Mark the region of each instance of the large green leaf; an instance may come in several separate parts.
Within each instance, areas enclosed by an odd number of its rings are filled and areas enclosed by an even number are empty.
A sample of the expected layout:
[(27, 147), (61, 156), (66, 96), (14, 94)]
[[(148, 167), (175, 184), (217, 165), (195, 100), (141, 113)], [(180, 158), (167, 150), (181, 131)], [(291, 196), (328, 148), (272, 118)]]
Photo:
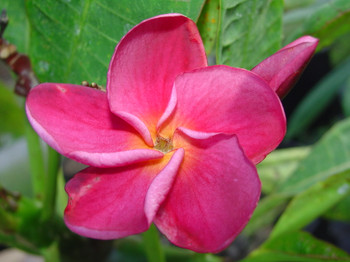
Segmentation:
[(193, 19), (197, 20), (201, 10), (204, 0), (178, 1), (174, 0), (168, 1), (146, 0), (135, 1), (123, 0), (116, 1), (100, 0), (76, 1), (62, 0), (58, 1), (40, 0), (27, 1), (27, 9), (31, 26), (31, 32), (30, 55), (33, 61), (36, 73), (41, 81), (80, 83), (84, 80), (95, 82), (104, 85), (106, 81), (106, 75), (110, 59), (116, 45), (123, 35), (135, 25), (145, 19), (159, 14), (175, 12), (182, 13)]
[(338, 90), (342, 87), (349, 77), (350, 67), (350, 58), (349, 58), (335, 68), (322, 79), (317, 83), (306, 97), (302, 100), (293, 113), (290, 117), (288, 123), (287, 133), (286, 137), (291, 138), (303, 132), (306, 128), (310, 126), (317, 117), (332, 101), (337, 94)]
[(350, 31), (350, 1), (346, 0), (331, 0), (323, 2), (325, 3), (313, 9), (311, 13), (304, 20), (302, 24), (295, 33), (290, 35), (287, 39), (287, 42), (290, 42), (299, 37), (303, 35), (312, 35), (320, 39), (318, 49), (320, 49), (330, 45), (336, 39), (340, 36)]
[(322, 181), (333, 175), (350, 170), (350, 117), (348, 119), (341, 121), (328, 131), (324, 136), (312, 149), (309, 155), (305, 159), (301, 161), (299, 166), (289, 178), (278, 188), (277, 192), (292, 195), (301, 192), (305, 190), (317, 182)]
[(219, 34), (217, 48), (217, 60), (218, 64), (223, 64), (250, 69), (262, 60), (277, 51), (280, 47), (282, 32), (282, 24), (283, 0), (222, 0), (220, 33)]
[(1, 0), (0, 7), (0, 12), (2, 9), (6, 9), (7, 14), (9, 22), (7, 29), (5, 30), (4, 37), (7, 41), (16, 46), (18, 51), (24, 53), (28, 52), (29, 37), (28, 22), (25, 11), (25, 0)]
[(264, 243), (260, 248), (255, 251), (247, 258), (241, 261), (244, 262), (280, 262), (284, 261), (297, 262), (320, 262), (325, 261), (329, 262), (350, 261), (350, 258), (347, 253), (325, 242), (318, 240), (308, 233), (302, 232), (294, 232), (279, 236), (281, 237), (271, 239)]
[(336, 175), (329, 178), (326, 181), (318, 183), (307, 190), (295, 196), (281, 216), (274, 228), (271, 234), (272, 238), (290, 231), (294, 231), (302, 228), (324, 213), (345, 197), (350, 194), (350, 171), (347, 172)]

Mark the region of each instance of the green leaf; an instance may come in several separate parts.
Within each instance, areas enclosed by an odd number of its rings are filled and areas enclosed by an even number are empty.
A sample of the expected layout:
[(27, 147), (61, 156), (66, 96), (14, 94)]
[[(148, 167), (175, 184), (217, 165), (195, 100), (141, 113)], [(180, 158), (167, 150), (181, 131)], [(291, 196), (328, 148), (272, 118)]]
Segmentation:
[(350, 261), (350, 258), (347, 253), (323, 241), (318, 240), (311, 235), (305, 232), (294, 232), (271, 239), (264, 243), (259, 249), (255, 251), (247, 258), (240, 262), (279, 262), (283, 261), (304, 262), (318, 262), (325, 261), (329, 262)]
[(345, 198), (332, 208), (325, 213), (324, 216), (324, 217), (328, 219), (342, 221), (346, 222), (350, 222), (350, 211), (349, 213), (350, 207), (350, 195), (347, 195)]
[(1, 0), (0, 11), (5, 8), (9, 19), (9, 23), (6, 29), (4, 34), (4, 38), (10, 43), (16, 46), (18, 51), (24, 53), (28, 53), (29, 37), (29, 25), (26, 14), (25, 9), (25, 0)]
[(30, 230), (33, 234), (36, 229), (38, 218), (40, 213), (40, 209), (36, 202), (31, 199), (22, 196), (19, 198), (11, 198), (11, 193), (7, 191), (6, 195), (2, 189), (2, 196), (0, 199), (1, 204), (0, 207), (0, 217), (2, 218), (5, 213), (6, 215), (6, 219), (13, 224), (9, 228), (9, 224), (0, 224), (0, 243), (21, 249), (27, 252), (35, 254), (39, 254), (39, 235), (37, 230), (33, 237), (27, 237), (30, 235), (27, 234)]
[(308, 16), (302, 25), (295, 33), (287, 38), (287, 42), (290, 42), (299, 37), (303, 35), (312, 35), (320, 39), (320, 41), (318, 45), (318, 49), (321, 49), (332, 44), (335, 39), (344, 34), (350, 31), (350, 1), (346, 0), (332, 0), (324, 2), (324, 4), (314, 9), (312, 13)]
[[(290, 43), (285, 40), (291, 41), (295, 40), (290, 37), (296, 33), (300, 28), (304, 26), (304, 23), (307, 17), (309, 17), (321, 4), (319, 0), (305, 1), (301, 1), (301, 3), (296, 2), (292, 0), (285, 2), (285, 12), (283, 18), (283, 43), (287, 44)], [(293, 3), (287, 3), (291, 1)]]
[(317, 0), (285, 0), (284, 9), (287, 10), (291, 10), (302, 7), (309, 6), (309, 5), (314, 3)]
[(268, 196), (261, 199), (259, 203), (247, 225), (244, 230), (244, 234), (251, 235), (258, 230), (262, 228), (266, 231), (266, 228), (272, 226), (278, 216), (282, 211), (285, 206), (285, 203), (289, 200), (288, 196), (276, 194), (272, 194)]
[(297, 167), (300, 161), (308, 155), (310, 151), (310, 147), (297, 147), (293, 148), (283, 149), (276, 150), (269, 154), (262, 162), (257, 165), (258, 174), (262, 183), (262, 192), (266, 194), (271, 193), (279, 185), (289, 177)]
[(286, 138), (289, 139), (296, 136), (306, 130), (308, 126), (310, 126), (316, 118), (327, 106), (337, 94), (338, 91), (349, 77), (348, 72), (350, 72), (350, 58), (349, 58), (341, 64), (335, 68), (316, 84), (306, 97), (302, 100), (293, 113), (289, 118)]
[(350, 117), (350, 78), (349, 76), (345, 85), (342, 97), (342, 104), (343, 112), (345, 116)]
[(169, 1), (147, 0), (136, 1), (132, 3), (128, 0), (110, 1), (105, 0), (91, 1), (72, 1), (64, 0), (60, 1), (38, 0), (26, 1), (31, 27), (31, 33), (30, 56), (34, 65), (34, 69), (41, 81), (60, 82), (66, 82), (78, 84), (85, 80), (105, 85), (108, 66), (115, 47), (120, 39), (134, 26), (145, 19), (159, 14), (175, 12), (182, 13), (195, 20), (199, 17), (204, 0), (180, 1), (173, 0)]
[(303, 192), (294, 197), (276, 224), (271, 234), (271, 237), (275, 237), (284, 233), (297, 230), (302, 228), (324, 213), (345, 197), (350, 194), (350, 171), (333, 176), (322, 182), (320, 182)]
[[(8, 89), (0, 82), (0, 115), (3, 116), (1, 121), (0, 130), (0, 135), (11, 134), (14, 138), (24, 134), (24, 115), (22, 105), (23, 101), (17, 100), (13, 91)], [(2, 142), (0, 138), (0, 144)]]
[(349, 46), (350, 38), (350, 33), (348, 33), (337, 39), (332, 45), (329, 51), (329, 54), (332, 65), (336, 65), (342, 62), (347, 59), (350, 55), (350, 44)]
[(301, 161), (299, 166), (295, 171), (277, 190), (277, 192), (292, 195), (296, 194), (305, 190), (317, 182), (322, 181), (333, 175), (350, 170), (350, 118), (349, 118), (340, 122), (330, 129), (316, 145), (312, 149), (309, 155)]
[(208, 56), (211, 52), (216, 43), (219, 26), (220, 16), (220, 0), (206, 0), (206, 2), (204, 6), (200, 17), (197, 23), (198, 28), (203, 41), (204, 46), (206, 51), (206, 53)]
[(221, 16), (222, 20), (220, 26), (217, 48), (217, 60), (218, 64), (224, 64), (236, 67), (241, 67), (250, 69), (276, 51), (280, 48), (282, 32), (282, 24), (283, 0), (222, 0)]

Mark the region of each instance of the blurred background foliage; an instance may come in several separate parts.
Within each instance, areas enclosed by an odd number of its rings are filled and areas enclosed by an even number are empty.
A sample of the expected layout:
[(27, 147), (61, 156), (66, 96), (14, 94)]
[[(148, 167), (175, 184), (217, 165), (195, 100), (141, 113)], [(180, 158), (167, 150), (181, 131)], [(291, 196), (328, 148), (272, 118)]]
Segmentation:
[[(257, 168), (264, 188), (260, 203), (247, 227), (231, 247), (218, 256), (207, 255), (204, 261), (221, 261), (222, 257), (240, 260), (253, 250), (243, 261), (349, 261), (350, 242), (344, 240), (350, 237), (350, 22), (350, 0), (210, 0), (172, 1), (140, 0), (131, 5), (129, 0), (114, 1), (100, 0), (93, 1), (1, 0), (0, 9), (6, 9), (10, 20), (4, 36), (7, 41), (17, 46), (18, 51), (29, 55), (35, 72), (41, 82), (62, 82), (79, 84), (84, 80), (104, 85), (109, 61), (117, 43), (126, 32), (142, 20), (159, 14), (174, 12), (183, 13), (197, 22), (211, 64), (223, 64), (250, 69), (283, 46), (303, 35), (312, 35), (320, 39), (316, 54), (296, 86), (283, 101), (288, 121), (288, 132), (280, 148), (269, 155)], [(24, 111), (24, 98), (15, 96), (13, 89), (16, 78), (4, 61), (0, 61), (0, 191), (19, 192), (23, 197), (19, 204), (22, 208), (15, 212), (0, 197), (0, 243), (45, 256), (45, 251), (55, 245), (56, 238), (49, 237), (46, 232), (27, 232), (24, 228), (32, 226), (41, 206), (40, 201), (32, 201), (33, 194), (26, 142), (29, 128)], [(114, 242), (117, 251), (109, 258), (123, 261), (144, 261), (142, 248), (136, 237)], [(168, 261), (203, 261), (204, 257), (185, 250), (179, 251), (166, 247)], [(63, 190), (64, 182), (62, 176), (58, 188), (57, 220), (61, 218), (66, 199)], [(14, 217), (21, 226), (12, 228), (17, 232), (9, 234), (9, 222)], [(42, 244), (49, 238), (49, 244)]]

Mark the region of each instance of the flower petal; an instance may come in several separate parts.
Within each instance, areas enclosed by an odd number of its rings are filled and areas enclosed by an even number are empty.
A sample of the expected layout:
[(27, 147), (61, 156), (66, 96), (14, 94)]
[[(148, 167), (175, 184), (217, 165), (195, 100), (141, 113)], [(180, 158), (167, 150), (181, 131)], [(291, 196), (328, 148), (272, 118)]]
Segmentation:
[[(168, 14), (151, 18), (142, 22), (136, 26), (125, 35), (116, 47), (115, 52), (111, 60), (107, 80), (107, 90), (111, 109), (116, 115), (121, 116), (141, 132), (146, 125), (149, 129), (153, 138), (155, 138), (157, 121), (161, 116), (168, 104), (174, 80), (181, 73), (197, 68), (207, 66), (205, 51), (198, 31), (195, 23), (185, 16), (178, 14)], [(128, 112), (139, 119), (129, 119)], [(150, 145), (150, 139), (148, 136), (145, 140)], [(140, 126), (142, 122), (145, 126)]]
[(224, 66), (212, 66), (195, 70), (191, 72), (181, 75), (176, 79), (174, 87), (177, 94), (177, 104), (173, 113), (162, 125), (164, 129), (160, 131), (161, 136), (170, 138), (178, 126), (197, 131), (213, 133), (223, 133), (236, 134), (247, 156), (255, 163), (259, 162), (281, 142), (285, 134), (286, 126), (284, 112), (279, 99), (263, 79), (246, 70)]
[(27, 99), (26, 104), (27, 116), (33, 127), (43, 140), (60, 153), (68, 157), (88, 165), (103, 167), (124, 165), (136, 162), (164, 157), (162, 153), (158, 151), (150, 149), (144, 142), (137, 132), (123, 120), (111, 113), (109, 109), (106, 93), (95, 89), (81, 86), (66, 84), (45, 83), (34, 88), (30, 93)]
[[(156, 213), (161, 202), (167, 194), (177, 172), (178, 167), (182, 160), (181, 151), (182, 150), (167, 154), (162, 160), (155, 160), (144, 163), (140, 163), (130, 166), (105, 169), (90, 167), (75, 175), (66, 185), (66, 190), (69, 196), (69, 201), (66, 209), (64, 218), (67, 225), (72, 231), (84, 236), (99, 239), (110, 239), (121, 238), (130, 235), (140, 233), (147, 230), (152, 221), (152, 213)], [(153, 191), (152, 195), (160, 200), (145, 199), (149, 197), (150, 191)], [(158, 188), (159, 192), (154, 192)]]
[[(214, 134), (210, 135), (197, 134), (187, 130), (186, 134), (179, 130), (174, 134), (174, 146), (185, 148), (185, 157), (169, 195), (161, 206), (155, 218), (155, 223), (162, 233), (166, 235), (169, 240), (176, 245), (199, 252), (218, 252), (227, 247), (240, 232), (249, 220), (259, 200), (261, 185), (255, 167), (244, 154), (235, 135)], [(189, 134), (193, 134), (201, 139), (189, 137)]]
[(289, 44), (271, 56), (264, 60), (251, 70), (253, 72), (257, 74), (267, 81), (273, 90), (282, 98), (287, 94), (297, 81), (310, 60), (318, 44), (318, 39), (310, 36), (304, 36)]
[(166, 197), (176, 177), (178, 171), (183, 160), (184, 156), (184, 152), (183, 148), (178, 148), (174, 153), (172, 157), (167, 165), (154, 179), (149, 187), (146, 197), (145, 202), (145, 212), (149, 223), (151, 223), (153, 220), (159, 207)]

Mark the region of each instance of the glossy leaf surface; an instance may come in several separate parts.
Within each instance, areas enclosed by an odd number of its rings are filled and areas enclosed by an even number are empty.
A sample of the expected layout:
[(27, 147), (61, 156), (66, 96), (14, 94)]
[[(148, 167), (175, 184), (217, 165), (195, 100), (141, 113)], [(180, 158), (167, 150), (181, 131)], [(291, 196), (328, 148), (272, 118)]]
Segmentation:
[(161, 2), (154, 0), (146, 0), (138, 1), (131, 5), (128, 0), (116, 1), (99, 0), (95, 1), (46, 1), (34, 0), (26, 2), (31, 28), (31, 36), (30, 55), (39, 78), (43, 82), (49, 81), (79, 84), (84, 80), (91, 82), (96, 82), (101, 85), (105, 85), (107, 71), (109, 63), (115, 47), (121, 38), (134, 26), (143, 20), (156, 15), (175, 12), (184, 14), (196, 21), (204, 1), (202, 0)]

